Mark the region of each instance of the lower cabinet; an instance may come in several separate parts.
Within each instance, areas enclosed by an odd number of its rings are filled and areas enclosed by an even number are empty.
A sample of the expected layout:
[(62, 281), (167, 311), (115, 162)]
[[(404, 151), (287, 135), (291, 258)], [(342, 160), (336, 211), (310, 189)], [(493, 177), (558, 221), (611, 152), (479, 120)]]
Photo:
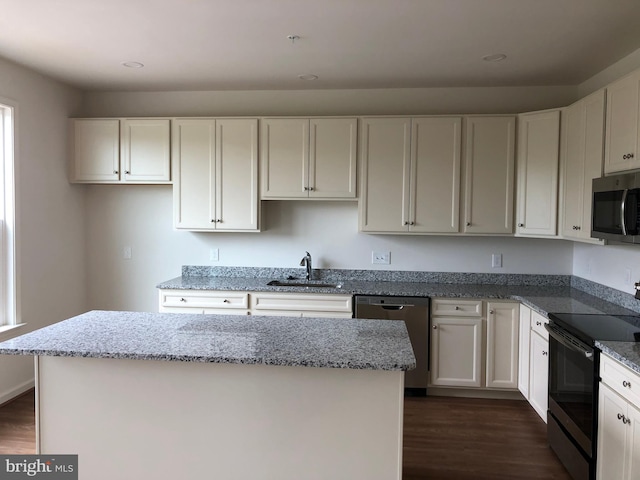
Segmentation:
[(546, 422), (547, 420), (548, 396), (548, 350), (549, 346), (548, 335), (544, 327), (549, 320), (526, 306), (520, 305), (520, 331), (519, 342), (520, 348), (519, 365), (518, 388), (523, 395), (538, 414)]
[(441, 299), (434, 299), (432, 303), (431, 358), (430, 384), (436, 386), (484, 388), (513, 390), (517, 388), (518, 356), (518, 332), (519, 328), (518, 303), (475, 300)]
[(317, 317), (329, 317), (352, 318), (352, 295), (283, 293), (277, 292), (247, 292), (198, 290), (160, 290), (159, 312), (185, 313), (282, 316)]
[(602, 379), (599, 390), (597, 480), (617, 479), (622, 480), (634, 480), (640, 478), (640, 406), (638, 394), (633, 392), (632, 386), (640, 385), (640, 376), (623, 365), (603, 354), (601, 358), (600, 374)]

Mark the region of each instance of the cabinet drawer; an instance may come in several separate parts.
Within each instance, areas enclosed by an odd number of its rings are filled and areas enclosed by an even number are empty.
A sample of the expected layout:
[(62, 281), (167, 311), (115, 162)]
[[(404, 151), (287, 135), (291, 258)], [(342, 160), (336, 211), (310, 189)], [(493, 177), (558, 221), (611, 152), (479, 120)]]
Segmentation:
[(448, 299), (434, 299), (432, 302), (432, 316), (447, 316), (470, 317), (477, 317), (482, 316), (482, 310), (483, 300), (470, 300)]
[(284, 312), (297, 312), (301, 314), (308, 312), (329, 313), (339, 313), (351, 315), (352, 311), (352, 296), (348, 295), (299, 294), (273, 293), (264, 293), (258, 292), (251, 295), (251, 309), (253, 314), (259, 315), (263, 312), (266, 314), (270, 314), (275, 311)]
[(160, 307), (167, 307), (194, 308), (205, 309), (229, 310), (240, 309), (247, 310), (249, 303), (249, 293), (237, 292), (194, 291), (188, 290), (167, 290), (160, 292)]
[(602, 382), (608, 385), (609, 387), (631, 403), (640, 407), (640, 376), (627, 367), (615, 360), (605, 354), (601, 355), (600, 373)]
[(531, 311), (531, 329), (542, 337), (546, 340), (548, 340), (549, 336), (547, 331), (544, 326), (544, 325), (549, 323), (549, 319), (534, 311)]

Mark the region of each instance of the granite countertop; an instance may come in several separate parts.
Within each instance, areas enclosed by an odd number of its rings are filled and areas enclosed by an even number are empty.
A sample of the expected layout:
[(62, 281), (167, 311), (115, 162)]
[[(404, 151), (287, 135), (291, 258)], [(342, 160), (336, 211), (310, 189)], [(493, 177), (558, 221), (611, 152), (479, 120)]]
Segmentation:
[[(268, 286), (268, 281), (275, 279), (286, 279), (288, 275), (300, 278), (300, 271), (296, 269), (272, 269), (243, 267), (202, 267), (184, 266), (182, 276), (157, 284), (157, 288), (187, 290), (219, 290), (259, 292), (321, 293), (330, 294), (411, 296), (462, 298), (502, 299), (519, 301), (546, 317), (550, 313), (569, 313), (627, 315), (640, 315), (622, 304), (634, 307), (636, 303), (628, 298), (633, 296), (581, 279), (578, 283), (579, 288), (573, 288), (571, 283), (561, 276), (546, 275), (490, 274), (475, 274), (440, 272), (393, 272), (357, 271), (318, 271), (318, 281), (338, 285), (334, 288)], [(600, 348), (640, 373), (640, 347), (630, 342), (602, 342)]]
[(341, 319), (186, 314), (92, 311), (32, 332), (0, 344), (0, 354), (34, 355), (153, 360), (339, 368), (378, 370), (409, 370), (415, 368), (415, 359), (404, 321)]

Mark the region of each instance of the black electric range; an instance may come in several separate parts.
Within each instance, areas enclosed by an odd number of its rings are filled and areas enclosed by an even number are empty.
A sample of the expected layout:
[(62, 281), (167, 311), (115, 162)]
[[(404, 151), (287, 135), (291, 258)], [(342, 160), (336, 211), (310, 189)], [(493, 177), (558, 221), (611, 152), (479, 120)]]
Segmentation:
[(549, 317), (552, 323), (562, 328), (588, 345), (593, 346), (596, 341), (609, 341), (640, 342), (640, 316), (626, 315), (588, 314), (562, 313), (550, 313)]
[(549, 371), (548, 422), (547, 429), (549, 443), (574, 480), (595, 480), (597, 457), (597, 428), (600, 350), (595, 346), (596, 341), (640, 342), (640, 316), (626, 315), (551, 313), (549, 325), (545, 327), (549, 333), (549, 346), (548, 351)]

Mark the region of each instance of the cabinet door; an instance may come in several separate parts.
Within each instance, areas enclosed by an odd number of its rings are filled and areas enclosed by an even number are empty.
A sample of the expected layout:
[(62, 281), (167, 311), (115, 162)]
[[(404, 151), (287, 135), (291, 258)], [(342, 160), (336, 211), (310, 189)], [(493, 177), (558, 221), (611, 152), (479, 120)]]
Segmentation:
[(562, 201), (560, 231), (563, 238), (589, 243), (604, 244), (602, 240), (591, 238), (592, 179), (601, 177), (603, 173), (603, 160), (605, 103), (604, 90), (600, 90), (563, 110), (562, 117), (561, 176), (562, 186)]
[(638, 117), (640, 109), (640, 72), (635, 72), (607, 86), (607, 106), (606, 129), (605, 161), (604, 168), (605, 173), (609, 173), (640, 168), (640, 157), (637, 150), (640, 123)]
[(518, 159), (518, 215), (517, 234), (524, 236), (555, 236), (557, 232), (557, 205), (559, 153), (560, 112), (556, 111), (527, 114), (519, 116)]
[(71, 143), (71, 155), (70, 176), (71, 182), (84, 183), (113, 183), (119, 181), (120, 135), (119, 119), (74, 119), (70, 121)]
[(627, 472), (627, 479), (631, 480), (640, 478), (640, 405), (634, 406), (633, 404), (629, 404), (627, 418), (629, 419), (628, 428), (628, 449)]
[(412, 120), (411, 157), (411, 173), (409, 215), (410, 224), (409, 231), (418, 232), (450, 233), (459, 231), (460, 164), (461, 132), (461, 117), (440, 117), (438, 118), (417, 118)]
[(627, 458), (625, 451), (627, 447), (627, 434), (628, 426), (622, 421), (622, 415), (627, 415), (627, 402), (620, 397), (605, 385), (601, 383), (599, 389), (598, 434), (598, 447), (597, 478), (601, 480), (633, 478), (624, 475), (625, 466)]
[(214, 230), (216, 226), (215, 220), (216, 216), (214, 203), (215, 167), (215, 120), (211, 119), (174, 120), (173, 129), (173, 166), (174, 226), (178, 229), (203, 230)]
[(431, 384), (442, 386), (482, 387), (482, 340), (483, 336), (482, 327), (482, 318), (432, 317), (431, 354)]
[(258, 119), (217, 119), (216, 124), (216, 139), (215, 208), (216, 230), (242, 231), (258, 230), (259, 222), (257, 136)]
[(490, 388), (513, 389), (518, 388), (518, 353), (519, 331), (519, 304), (510, 302), (487, 302), (487, 341), (486, 364), (486, 386)]
[(262, 120), (261, 141), (261, 198), (265, 199), (282, 198), (304, 198), (308, 197), (309, 120), (305, 119), (267, 119)]
[(360, 230), (366, 232), (406, 232), (408, 223), (408, 185), (409, 180), (411, 119), (407, 118), (363, 118), (361, 126), (361, 163), (362, 167), (359, 224)]
[(310, 119), (310, 145), (308, 178), (309, 198), (356, 198), (357, 130), (357, 118), (341, 118), (339, 119)]
[(531, 309), (523, 305), (520, 305), (519, 314), (519, 351), (518, 374), (518, 388), (525, 398), (529, 400), (529, 380), (530, 358), (531, 316)]
[(513, 234), (514, 151), (515, 133), (515, 117), (467, 117), (465, 121), (465, 133), (464, 176), (465, 181), (464, 220), (464, 232), (483, 234)]
[(546, 340), (534, 331), (531, 332), (530, 360), (530, 391), (529, 402), (536, 411), (545, 422), (547, 421), (548, 395), (548, 340)]
[(121, 179), (126, 182), (139, 183), (170, 183), (170, 119), (128, 119), (121, 122), (121, 151), (122, 171)]

